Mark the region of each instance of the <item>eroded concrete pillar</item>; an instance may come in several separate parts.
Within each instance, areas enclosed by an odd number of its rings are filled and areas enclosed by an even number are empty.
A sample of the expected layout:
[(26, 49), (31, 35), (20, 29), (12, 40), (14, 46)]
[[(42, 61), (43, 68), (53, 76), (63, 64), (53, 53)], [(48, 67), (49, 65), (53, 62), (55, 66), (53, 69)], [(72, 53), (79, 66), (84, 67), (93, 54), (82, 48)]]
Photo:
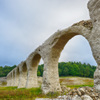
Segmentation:
[(25, 88), (27, 79), (27, 70), (26, 63), (25, 62), (21, 62), (21, 64), (19, 66), (19, 71), (20, 75), (19, 73), (19, 79), (18, 88)]
[(37, 73), (38, 65), (40, 61), (41, 57), (39, 54), (34, 54), (34, 55), (32, 58), (31, 56), (27, 59), (26, 63), (27, 63), (28, 72), (28, 76), (26, 86), (26, 88), (39, 87), (37, 77)]
[(10, 86), (10, 80), (11, 82), (10, 74), (10, 72), (7, 76), (7, 86)]
[(93, 54), (94, 57), (98, 65), (96, 70), (94, 74), (94, 86), (96, 90), (100, 92), (100, 0), (90, 0), (88, 4), (88, 7), (90, 12), (90, 16), (92, 20), (93, 28), (91, 32), (90, 38), (89, 39)]
[(15, 68), (13, 71), (13, 86), (16, 86), (16, 77)]
[(16, 67), (15, 70), (15, 81), (14, 86), (18, 86), (19, 82), (19, 67)]
[(14, 74), (12, 69), (11, 76), (11, 86), (14, 86)]
[(9, 86), (13, 85), (12, 84), (12, 75), (10, 71), (9, 78)]
[(58, 66), (59, 53), (57, 53), (57, 50), (54, 54), (52, 53), (48, 55), (46, 55), (46, 57), (44, 59), (44, 65), (43, 78), (42, 89), (44, 94), (46, 94), (50, 92), (54, 92), (61, 91), (61, 89), (59, 81)]

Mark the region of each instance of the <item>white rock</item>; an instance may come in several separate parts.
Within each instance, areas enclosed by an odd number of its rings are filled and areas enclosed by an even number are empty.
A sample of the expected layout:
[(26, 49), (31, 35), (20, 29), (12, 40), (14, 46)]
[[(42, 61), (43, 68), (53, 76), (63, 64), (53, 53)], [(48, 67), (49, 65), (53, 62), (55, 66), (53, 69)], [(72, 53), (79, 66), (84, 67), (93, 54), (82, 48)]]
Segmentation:
[(80, 98), (82, 98), (82, 100), (94, 100), (88, 95), (84, 95)]
[(80, 97), (77, 95), (76, 95), (71, 99), (74, 100), (82, 100), (81, 97)]

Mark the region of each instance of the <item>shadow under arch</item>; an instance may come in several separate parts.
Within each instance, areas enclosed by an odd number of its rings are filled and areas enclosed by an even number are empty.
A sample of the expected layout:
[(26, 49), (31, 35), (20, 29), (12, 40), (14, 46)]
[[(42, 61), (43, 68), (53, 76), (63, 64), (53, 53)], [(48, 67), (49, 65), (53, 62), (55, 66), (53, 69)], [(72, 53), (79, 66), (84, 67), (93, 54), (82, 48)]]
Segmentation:
[(28, 58), (26, 61), (27, 66), (28, 70), (28, 75), (27, 79), (26, 88), (39, 87), (37, 74), (38, 66), (42, 57), (38, 52), (33, 52)]

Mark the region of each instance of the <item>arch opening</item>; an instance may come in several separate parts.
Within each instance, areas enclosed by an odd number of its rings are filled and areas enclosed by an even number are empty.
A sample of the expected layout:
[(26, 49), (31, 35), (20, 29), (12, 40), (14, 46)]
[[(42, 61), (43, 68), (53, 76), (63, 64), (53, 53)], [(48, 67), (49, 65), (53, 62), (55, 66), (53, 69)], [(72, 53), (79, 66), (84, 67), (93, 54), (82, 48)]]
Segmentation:
[[(91, 51), (91, 47), (90, 47), (89, 41), (82, 35), (74, 33), (70, 35), (70, 34), (66, 34), (60, 37), (56, 44), (53, 46), (53, 48), (52, 48), (52, 57), (55, 58), (55, 61), (54, 61), (56, 64), (55, 65), (57, 67), (57, 63), (58, 62), (61, 55), (63, 53), (62, 59), (59, 60), (64, 62), (65, 61), (65, 64), (66, 62), (70, 61), (70, 62), (74, 62), (75, 63), (75, 61), (77, 62), (78, 65), (78, 62), (82, 62), (82, 64), (84, 64), (84, 67), (85, 65), (88, 64), (88, 66), (94, 65), (92, 66), (93, 67), (93, 70), (92, 71), (95, 71), (96, 67), (95, 66), (97, 66), (97, 64), (93, 56), (92, 51)], [(74, 40), (73, 44), (74, 44), (72, 48), (73, 50), (72, 51), (74, 51), (73, 54), (71, 54), (71, 48), (70, 48), (72, 45), (68, 47), (67, 47), (67, 44), (70, 44), (71, 40), (73, 40), (74, 38), (77, 38), (77, 37), (79, 38), (79, 37), (81, 37), (80, 41), (82, 39), (84, 39), (86, 43), (84, 43), (84, 41), (82, 43), (81, 42), (79, 43), (80, 44), (80, 47), (77, 48), (80, 48), (79, 50), (82, 50), (82, 52), (75, 50), (75, 42), (78, 43), (79, 41), (77, 41), (77, 42)], [(67, 51), (68, 53), (65, 52), (65, 51), (63, 52), (64, 47), (66, 51), (68, 48), (69, 52)], [(91, 74), (92, 78), (94, 74), (94, 72), (89, 73)], [(89, 69), (88, 69), (89, 67), (86, 69), (87, 71), (86, 73), (88, 74)], [(83, 78), (85, 76), (85, 77), (89, 77), (87, 75), (83, 75)], [(83, 55), (83, 57), (82, 56), (78, 56), (82, 54)], [(69, 74), (67, 76), (73, 76)], [(68, 72), (68, 70), (66, 69), (66, 72)], [(70, 57), (70, 60), (68, 60), (69, 58), (68, 57)], [(78, 53), (79, 52), (79, 55), (77, 56)], [(72, 60), (72, 59), (75, 59), (75, 60)], [(84, 47), (83, 45), (85, 45)], [(74, 54), (76, 52), (76, 54)], [(66, 54), (68, 55), (66, 56)], [(65, 57), (65, 59), (63, 57)], [(64, 60), (62, 60), (63, 58)], [(93, 73), (93, 74), (90, 73)], [(78, 76), (78, 75), (75, 75)], [(81, 49), (81, 48), (83, 48)], [(72, 55), (70, 56), (70, 55)], [(91, 64), (91, 63), (93, 63)], [(59, 72), (60, 73), (60, 71)], [(63, 73), (64, 74), (64, 72)], [(83, 46), (83, 47), (82, 46)], [(66, 48), (67, 47), (67, 48)], [(87, 51), (86, 50), (87, 50)], [(77, 51), (77, 52), (76, 51)], [(84, 59), (83, 59), (84, 58)], [(85, 63), (86, 63), (86, 64)], [(88, 64), (89, 63), (89, 64)], [(76, 69), (75, 69), (76, 70)]]
[(59, 62), (81, 62), (83, 64), (84, 63), (88, 64), (89, 63), (91, 65), (97, 66), (97, 64), (93, 56), (90, 45), (88, 41), (84, 36), (80, 35), (77, 35), (73, 37), (68, 41), (69, 42), (65, 44), (64, 48), (61, 52), (60, 59), (59, 57)]

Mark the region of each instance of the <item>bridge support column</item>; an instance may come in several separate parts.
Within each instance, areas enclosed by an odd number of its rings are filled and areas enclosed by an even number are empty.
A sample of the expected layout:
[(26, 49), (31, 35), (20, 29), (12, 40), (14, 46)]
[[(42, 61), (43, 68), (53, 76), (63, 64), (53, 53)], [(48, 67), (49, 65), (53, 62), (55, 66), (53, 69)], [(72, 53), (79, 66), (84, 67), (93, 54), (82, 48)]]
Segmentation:
[(20, 71), (19, 81), (18, 86), (18, 88), (25, 88), (26, 84), (27, 77), (27, 73), (25, 72)]
[(19, 73), (16, 67), (15, 74), (15, 81), (14, 86), (18, 86), (19, 82)]
[(11, 86), (14, 86), (14, 75), (12, 70), (11, 75)]
[(97, 91), (100, 92), (100, 65), (99, 68), (97, 68), (94, 74), (94, 86)]
[(10, 80), (11, 82), (10, 78), (10, 74), (8, 74), (7, 77), (7, 86), (10, 86)]
[(14, 68), (13, 75), (13, 86), (16, 86), (16, 75), (15, 70)]
[(30, 55), (26, 62), (28, 70), (28, 78), (27, 79), (26, 88), (39, 87), (38, 83), (37, 74), (38, 65), (40, 61), (41, 57), (39, 54), (32, 54), (35, 55), (31, 57)]
[(12, 74), (10, 72), (9, 77), (9, 86), (13, 85), (12, 84)]
[(28, 76), (26, 86), (26, 88), (39, 87), (38, 85), (37, 76), (37, 68), (33, 68), (33, 70), (28, 70)]
[(19, 77), (19, 81), (18, 88), (25, 88), (26, 87), (27, 75), (26, 65), (23, 64), (25, 63), (22, 63), (19, 68), (19, 74), (20, 72)]
[(100, 3), (100, 0), (90, 0), (88, 4), (88, 8), (89, 8), (90, 15), (92, 22), (93, 26), (91, 34), (89, 39), (90, 39), (91, 48), (92, 48), (93, 55), (98, 65), (98, 66), (94, 74), (94, 86), (97, 91), (100, 92), (100, 5), (99, 7)]
[(60, 83), (59, 82), (58, 67), (58, 56), (57, 58), (58, 54), (57, 56), (55, 55), (48, 56), (48, 59), (46, 54), (46, 58), (44, 60), (44, 67), (43, 78), (42, 89), (44, 94), (46, 94), (50, 92), (54, 92), (61, 91)]

